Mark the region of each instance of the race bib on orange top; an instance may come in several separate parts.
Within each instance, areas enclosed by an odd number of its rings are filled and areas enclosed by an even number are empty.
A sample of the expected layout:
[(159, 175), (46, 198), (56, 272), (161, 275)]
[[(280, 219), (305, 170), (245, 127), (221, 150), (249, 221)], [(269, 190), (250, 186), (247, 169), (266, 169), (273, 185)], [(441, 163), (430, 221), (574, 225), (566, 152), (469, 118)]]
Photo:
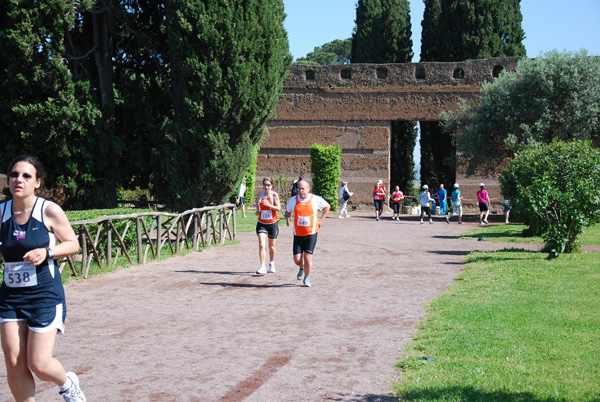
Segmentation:
[(22, 262), (6, 262), (4, 269), (4, 282), (8, 287), (15, 288), (31, 287), (38, 284), (37, 277), (36, 267), (31, 264), (33, 263), (24, 261)]
[(274, 214), (272, 209), (263, 204), (267, 201), (271, 204), (274, 205), (273, 195), (265, 196), (263, 191), (260, 196), (258, 204), (258, 207), (260, 210), (258, 221), (264, 224), (269, 224), (274, 223), (280, 221), (276, 213)]
[(310, 216), (298, 216), (297, 223), (298, 226), (304, 227), (308, 227), (310, 226), (311, 218)]
[(308, 236), (317, 233), (319, 228), (317, 224), (318, 220), (317, 216), (318, 212), (318, 208), (313, 203), (314, 194), (311, 194), (308, 199), (301, 201), (298, 195), (296, 198), (296, 203), (294, 209), (294, 223), (295, 235), (300, 236)]
[(262, 222), (263, 221), (269, 221), (273, 219), (273, 217), (272, 210), (268, 209), (270, 210), (261, 210), (260, 217)]

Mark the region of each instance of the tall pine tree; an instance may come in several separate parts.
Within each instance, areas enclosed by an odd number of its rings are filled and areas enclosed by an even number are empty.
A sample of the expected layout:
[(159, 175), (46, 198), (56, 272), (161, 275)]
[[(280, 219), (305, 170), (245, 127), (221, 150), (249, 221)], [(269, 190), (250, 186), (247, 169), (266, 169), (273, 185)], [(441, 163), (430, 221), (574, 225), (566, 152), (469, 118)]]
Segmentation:
[[(439, 61), (446, 62), (497, 57), (525, 56), (526, 52), (523, 44), (524, 32), (521, 26), (522, 16), (520, 9), (520, 0), (425, 0), (425, 8), (422, 29), (421, 62)], [(438, 183), (448, 185), (455, 181), (456, 163), (456, 149), (450, 134), (444, 132), (440, 124), (436, 122), (421, 122), (421, 181), (437, 187)]]
[[(410, 62), (413, 56), (411, 34), (410, 11), (408, 0), (359, 0), (357, 5), (356, 30), (352, 38), (352, 63), (403, 63)], [(413, 182), (415, 166), (413, 156), (417, 133), (414, 122), (396, 121), (391, 123), (390, 156), (391, 161), (390, 172), (391, 186), (399, 185), (404, 192), (409, 192)]]

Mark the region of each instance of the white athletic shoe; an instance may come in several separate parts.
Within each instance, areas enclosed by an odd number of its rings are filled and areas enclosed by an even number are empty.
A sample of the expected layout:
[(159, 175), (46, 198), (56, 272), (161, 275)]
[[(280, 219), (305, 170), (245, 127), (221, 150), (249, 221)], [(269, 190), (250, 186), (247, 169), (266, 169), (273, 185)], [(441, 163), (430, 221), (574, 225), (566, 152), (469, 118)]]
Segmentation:
[(263, 265), (261, 265), (257, 271), (256, 273), (260, 275), (262, 275), (267, 274), (267, 270), (265, 266)]
[(297, 275), (297, 280), (302, 280), (304, 277), (304, 269), (302, 268), (300, 268)]
[(304, 287), (311, 287), (310, 277), (309, 279), (309, 277), (305, 277), (303, 283)]
[(86, 402), (85, 396), (81, 390), (79, 385), (79, 381), (77, 375), (72, 372), (67, 372), (67, 377), (71, 382), (70, 386), (64, 391), (58, 393), (68, 402)]
[(270, 261), (269, 266), (269, 271), (267, 272), (272, 273), (276, 273), (276, 270), (273, 262), (272, 264)]

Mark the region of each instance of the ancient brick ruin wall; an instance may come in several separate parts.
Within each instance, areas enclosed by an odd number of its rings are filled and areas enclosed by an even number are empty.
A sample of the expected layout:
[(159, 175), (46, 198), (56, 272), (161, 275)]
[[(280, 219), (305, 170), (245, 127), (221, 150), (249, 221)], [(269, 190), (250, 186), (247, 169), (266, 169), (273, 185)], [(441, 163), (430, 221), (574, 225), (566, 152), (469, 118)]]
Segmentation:
[[(440, 121), (442, 112), (455, 109), (460, 99), (477, 103), (483, 83), (494, 79), (501, 70), (513, 71), (519, 58), (501, 58), (448, 63), (360, 64), (321, 66), (292, 65), (277, 107), (277, 116), (268, 124), (269, 134), (261, 147), (258, 157), (256, 183), (260, 184), (263, 176), (278, 177), (281, 173), (291, 179), (301, 175), (310, 180), (310, 146), (314, 143), (342, 146), (342, 180), (347, 181), (355, 195), (351, 202), (358, 204), (371, 204), (373, 186), (379, 178), (390, 188), (389, 170), (390, 164), (390, 133), (391, 121)], [(498, 185), (487, 180), (491, 191)]]

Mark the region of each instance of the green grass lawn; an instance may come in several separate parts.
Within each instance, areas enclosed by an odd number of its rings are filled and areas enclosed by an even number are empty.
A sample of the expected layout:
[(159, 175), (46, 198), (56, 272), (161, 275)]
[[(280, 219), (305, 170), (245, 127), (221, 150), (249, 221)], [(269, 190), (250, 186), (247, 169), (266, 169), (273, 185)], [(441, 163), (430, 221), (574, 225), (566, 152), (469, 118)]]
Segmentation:
[[(518, 243), (543, 244), (543, 238), (538, 236), (530, 237), (523, 237), (521, 232), (528, 227), (522, 224), (512, 224), (502, 225), (481, 226), (471, 231), (460, 234), (460, 238), (473, 238), (477, 239), (482, 238), (487, 241), (509, 243)], [(579, 238), (582, 245), (600, 245), (600, 224), (589, 228), (585, 228)]]
[[(600, 401), (600, 257), (598, 253), (565, 254), (554, 260), (547, 260), (544, 253), (515, 250), (494, 252), (480, 252), (469, 254), (464, 271), (457, 277), (457, 282), (427, 307), (427, 315), (398, 365), (402, 378), (394, 387), (401, 400), (420, 401), (478, 401), (579, 402)], [(510, 225), (480, 228), (482, 232), (498, 235), (495, 239), (512, 239), (520, 228)], [(585, 244), (598, 244), (599, 227), (587, 229), (582, 239)]]

